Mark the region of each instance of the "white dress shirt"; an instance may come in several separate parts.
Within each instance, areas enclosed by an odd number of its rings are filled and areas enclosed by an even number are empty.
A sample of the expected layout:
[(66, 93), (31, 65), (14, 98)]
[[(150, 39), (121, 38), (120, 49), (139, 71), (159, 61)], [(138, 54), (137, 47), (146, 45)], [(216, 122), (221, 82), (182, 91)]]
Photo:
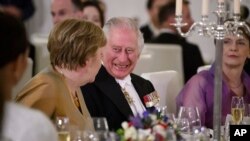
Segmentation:
[(120, 80), (122, 79), (116, 79), (116, 80), (119, 84), (121, 87), (122, 88), (126, 90), (126, 91), (133, 100), (134, 101), (130, 104), (129, 105), (134, 115), (140, 114), (141, 115), (146, 109), (143, 104), (140, 98), (133, 85), (131, 81), (131, 76), (130, 75), (126, 76), (124, 79)]

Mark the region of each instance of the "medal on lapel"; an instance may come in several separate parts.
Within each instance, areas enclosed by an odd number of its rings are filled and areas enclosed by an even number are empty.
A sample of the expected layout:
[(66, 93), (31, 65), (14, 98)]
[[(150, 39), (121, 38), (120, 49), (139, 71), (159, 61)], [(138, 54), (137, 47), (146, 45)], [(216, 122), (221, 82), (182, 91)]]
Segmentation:
[(146, 107), (150, 107), (154, 106), (159, 103), (160, 99), (156, 91), (153, 92), (144, 96), (143, 99), (146, 106)]

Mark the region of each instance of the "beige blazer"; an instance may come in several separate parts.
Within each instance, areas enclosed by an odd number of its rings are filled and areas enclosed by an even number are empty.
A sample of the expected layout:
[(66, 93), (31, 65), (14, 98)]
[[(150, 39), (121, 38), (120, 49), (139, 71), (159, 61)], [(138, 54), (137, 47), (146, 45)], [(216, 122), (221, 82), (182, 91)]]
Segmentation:
[(65, 116), (69, 117), (71, 124), (75, 125), (79, 128), (83, 130), (94, 130), (90, 115), (88, 111), (82, 94), (80, 88), (77, 93), (82, 111), (82, 114), (75, 105), (72, 97), (62, 75), (51, 68), (53, 67), (48, 67), (31, 79), (25, 86), (17, 96), (15, 100), (25, 105), (42, 111), (53, 121), (55, 121), (56, 116)]

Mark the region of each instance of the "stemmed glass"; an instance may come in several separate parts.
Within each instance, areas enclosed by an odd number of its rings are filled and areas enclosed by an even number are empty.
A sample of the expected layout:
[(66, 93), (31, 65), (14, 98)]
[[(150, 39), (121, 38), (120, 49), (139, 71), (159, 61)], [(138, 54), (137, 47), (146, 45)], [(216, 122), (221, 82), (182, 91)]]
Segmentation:
[(244, 101), (243, 97), (233, 96), (232, 98), (231, 105), (231, 109), (232, 119), (234, 124), (238, 125), (242, 122), (244, 115), (244, 109), (245, 109), (244, 105)]
[(107, 136), (109, 135), (109, 129), (107, 121), (108, 120), (104, 117), (92, 117), (94, 127), (100, 141), (105, 141), (111, 136)]
[(69, 118), (64, 116), (58, 116), (60, 117), (56, 117), (56, 119), (55, 123), (58, 133), (59, 141), (70, 141), (70, 133), (69, 126), (70, 126), (69, 122)]
[(173, 123), (176, 121), (176, 118), (174, 113), (172, 113), (168, 112), (167, 107), (168, 106), (161, 106), (156, 108), (158, 112), (160, 112), (162, 116), (167, 116), (169, 121)]
[(193, 131), (193, 128), (199, 128), (201, 127), (201, 123), (198, 109), (197, 107), (180, 107), (180, 109), (178, 115), (178, 122), (181, 121), (183, 122), (183, 119), (186, 119), (188, 121), (190, 130)]
[(167, 106), (160, 106), (156, 108), (157, 111), (161, 113), (161, 115), (166, 115), (167, 111)]
[(108, 120), (104, 117), (92, 117), (93, 124), (96, 131), (108, 131), (109, 129), (107, 121)]
[(79, 130), (75, 132), (71, 139), (71, 141), (100, 141), (98, 136), (96, 132), (88, 130), (82, 131), (83, 130)]

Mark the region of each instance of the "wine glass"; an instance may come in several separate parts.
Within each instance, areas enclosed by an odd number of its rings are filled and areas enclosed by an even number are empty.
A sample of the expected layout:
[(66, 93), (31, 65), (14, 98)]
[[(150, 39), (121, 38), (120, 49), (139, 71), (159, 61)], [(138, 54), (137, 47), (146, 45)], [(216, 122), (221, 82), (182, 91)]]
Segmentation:
[(100, 141), (98, 136), (96, 132), (94, 131), (86, 130), (82, 131), (84, 130), (79, 130), (75, 132), (71, 138), (71, 141)]
[(232, 119), (234, 124), (238, 125), (242, 122), (244, 115), (244, 101), (243, 97), (233, 96), (232, 98), (231, 105), (231, 109)]
[(180, 109), (178, 115), (178, 119), (181, 119), (186, 118), (189, 122), (190, 130), (193, 131), (194, 126), (195, 128), (199, 128), (201, 127), (201, 123), (198, 109), (197, 107), (180, 107)]
[(107, 121), (108, 120), (104, 117), (92, 117), (93, 124), (96, 131), (108, 131), (109, 129)]
[(70, 137), (69, 122), (69, 118), (64, 116), (60, 116), (56, 117), (56, 119), (55, 123), (58, 133), (59, 141), (70, 141)]
[(162, 116), (166, 115), (167, 113), (167, 106), (160, 106), (156, 108), (158, 112), (160, 112)]
[(169, 121), (172, 123), (176, 123), (176, 118), (174, 113), (167, 113), (166, 116), (167, 116)]
[(173, 123), (176, 121), (176, 118), (174, 113), (172, 113), (168, 112), (167, 107), (168, 106), (161, 106), (156, 108), (159, 113), (160, 111), (161, 116), (167, 116), (169, 121)]
[(177, 127), (179, 128), (182, 133), (189, 134), (190, 132), (190, 125), (188, 120), (188, 116), (185, 111), (186, 111), (185, 108), (186, 107), (180, 107), (180, 109), (178, 113), (177, 123)]

